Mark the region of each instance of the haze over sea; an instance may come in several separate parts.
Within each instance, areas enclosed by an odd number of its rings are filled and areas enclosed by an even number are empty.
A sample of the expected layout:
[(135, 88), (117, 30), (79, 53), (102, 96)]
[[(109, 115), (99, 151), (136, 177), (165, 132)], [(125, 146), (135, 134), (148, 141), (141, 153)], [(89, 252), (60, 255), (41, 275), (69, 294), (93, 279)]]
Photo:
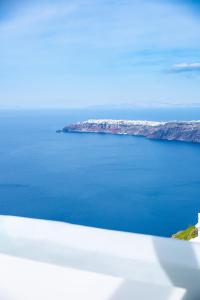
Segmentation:
[(198, 210), (200, 212), (200, 179), (199, 175), (200, 159), (200, 145), (191, 143), (150, 140), (141, 137), (95, 134), (80, 134), (76, 133), (64, 134), (57, 134), (55, 130), (63, 128), (66, 124), (91, 118), (136, 119), (157, 120), (189, 120), (200, 119), (200, 109), (195, 108), (187, 109), (161, 109), (149, 109), (105, 110), (101, 109), (67, 110), (0, 110), (0, 138), (1, 142), (0, 155), (0, 214), (14, 215), (63, 221), (91, 226), (156, 235), (169, 236), (179, 230), (196, 223)]

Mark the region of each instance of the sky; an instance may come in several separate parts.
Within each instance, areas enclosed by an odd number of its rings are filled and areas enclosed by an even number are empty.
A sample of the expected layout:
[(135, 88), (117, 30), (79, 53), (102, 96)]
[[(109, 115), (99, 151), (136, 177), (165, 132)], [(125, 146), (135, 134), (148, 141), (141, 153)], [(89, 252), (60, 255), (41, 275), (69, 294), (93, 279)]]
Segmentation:
[(130, 107), (200, 106), (200, 0), (96, 0), (0, 0), (0, 108), (54, 108), (65, 107), (73, 108), (93, 106)]

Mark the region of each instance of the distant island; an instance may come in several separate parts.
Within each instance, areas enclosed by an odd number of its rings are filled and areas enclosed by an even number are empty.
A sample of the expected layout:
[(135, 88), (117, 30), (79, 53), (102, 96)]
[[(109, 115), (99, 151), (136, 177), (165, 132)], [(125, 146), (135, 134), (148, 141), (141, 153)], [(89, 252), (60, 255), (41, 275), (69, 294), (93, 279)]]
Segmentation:
[(187, 142), (200, 143), (200, 121), (177, 121), (161, 122), (153, 121), (131, 120), (123, 120), (101, 119), (92, 119), (85, 121), (76, 123), (65, 126), (62, 131), (65, 132), (93, 133), (98, 133), (117, 134), (124, 135), (143, 136), (150, 139), (156, 139), (176, 141), (183, 141)]

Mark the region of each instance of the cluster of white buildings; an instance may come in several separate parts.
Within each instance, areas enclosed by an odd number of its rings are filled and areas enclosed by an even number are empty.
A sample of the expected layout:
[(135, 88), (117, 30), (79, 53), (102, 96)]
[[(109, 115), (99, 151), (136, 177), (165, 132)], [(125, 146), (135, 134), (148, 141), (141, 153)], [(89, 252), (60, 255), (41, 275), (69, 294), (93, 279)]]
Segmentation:
[(104, 119), (89, 119), (89, 120), (82, 122), (79, 123), (84, 124), (95, 124), (102, 125), (100, 124), (117, 125), (125, 125), (129, 126), (133, 125), (148, 126), (156, 126), (163, 125), (167, 122), (150, 121), (142, 120), (122, 120)]

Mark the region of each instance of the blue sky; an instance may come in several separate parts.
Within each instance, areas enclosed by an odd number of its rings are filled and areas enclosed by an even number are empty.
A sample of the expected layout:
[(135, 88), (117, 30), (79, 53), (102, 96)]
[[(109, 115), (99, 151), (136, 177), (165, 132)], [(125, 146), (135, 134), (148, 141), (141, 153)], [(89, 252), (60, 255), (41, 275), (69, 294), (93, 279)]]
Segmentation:
[(187, 106), (200, 105), (200, 1), (167, 0), (44, 0), (44, 1), (0, 0), (0, 108), (11, 107), (83, 107), (100, 105), (111, 106), (172, 106), (176, 105)]

